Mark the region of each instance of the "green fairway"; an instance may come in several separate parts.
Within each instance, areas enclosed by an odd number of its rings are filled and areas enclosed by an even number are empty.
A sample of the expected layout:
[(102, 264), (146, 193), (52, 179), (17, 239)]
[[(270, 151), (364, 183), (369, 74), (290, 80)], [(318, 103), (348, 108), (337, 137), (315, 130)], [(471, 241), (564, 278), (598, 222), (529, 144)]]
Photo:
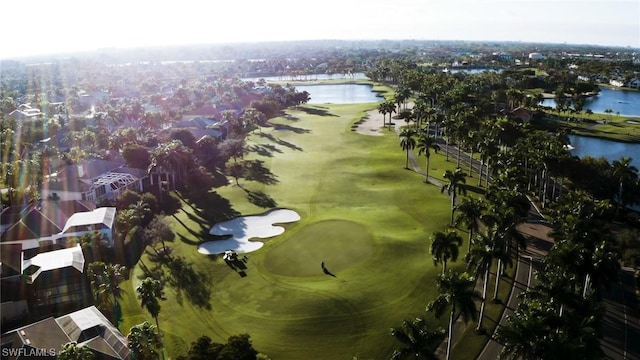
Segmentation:
[[(385, 131), (382, 137), (366, 136), (350, 131), (351, 125), (376, 104), (339, 105), (307, 106), (286, 111), (288, 116), (272, 120), (277, 127), (254, 132), (247, 144), (252, 151), (246, 158), (260, 163), (262, 175), (254, 180), (240, 179), (241, 188), (233, 183), (214, 190), (219, 205), (216, 211), (245, 215), (262, 213), (268, 209), (261, 206), (267, 198), (271, 206), (295, 210), (301, 217), (300, 222), (284, 224), (285, 234), (265, 240), (264, 247), (248, 255), (244, 276), (228, 267), (220, 257), (198, 254), (197, 244), (206, 239), (198, 234), (211, 226), (202, 216), (203, 209), (187, 203), (172, 219), (172, 225), (177, 234), (173, 247), (175, 256), (183, 256), (203, 277), (202, 284), (188, 284), (181, 293), (170, 287), (166, 291), (168, 300), (161, 302), (160, 327), (170, 335), (166, 339), (167, 355), (174, 357), (184, 352), (190, 343), (204, 334), (219, 342), (224, 342), (229, 335), (249, 333), (255, 348), (275, 359), (350, 359), (356, 355), (361, 359), (387, 359), (398, 344), (389, 334), (389, 329), (400, 325), (403, 319), (423, 315), (427, 304), (436, 295), (435, 278), (442, 270), (435, 267), (428, 252), (431, 233), (446, 229), (450, 214), (450, 199), (435, 186), (425, 183), (422, 175), (404, 169), (405, 155), (394, 132)], [(142, 319), (153, 320), (137, 304), (134, 287), (140, 281), (133, 275), (123, 286), (127, 292), (123, 304), (125, 322), (121, 327), (124, 331)], [(189, 286), (205, 287), (210, 291), (208, 304), (193, 304), (184, 296)], [(443, 155), (432, 155), (430, 172), (440, 178), (445, 169), (454, 169), (455, 161), (445, 162)], [(322, 273), (321, 260), (335, 277)], [(147, 267), (153, 265), (146, 255), (142, 257)], [(139, 265), (133, 274), (143, 274)], [(462, 268), (461, 261), (450, 266)], [(445, 325), (445, 317), (438, 323)]]
[(274, 247), (265, 257), (265, 269), (273, 274), (296, 277), (301, 276), (317, 276), (323, 274), (320, 264), (324, 260), (328, 269), (333, 273), (355, 266), (370, 258), (374, 250), (374, 245), (366, 227), (353, 222), (341, 220), (326, 220), (305, 227), (287, 242)]

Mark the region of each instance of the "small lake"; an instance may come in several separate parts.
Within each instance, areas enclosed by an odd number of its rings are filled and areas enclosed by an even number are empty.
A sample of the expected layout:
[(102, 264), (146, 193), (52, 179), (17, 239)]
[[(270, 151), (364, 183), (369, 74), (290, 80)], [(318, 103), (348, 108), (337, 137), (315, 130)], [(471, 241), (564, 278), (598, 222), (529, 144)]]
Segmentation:
[[(584, 110), (589, 109), (595, 113), (603, 113), (604, 115), (606, 109), (612, 109), (614, 114), (618, 113), (623, 116), (640, 116), (640, 92), (627, 90), (606, 88), (601, 88), (600, 93), (595, 97), (587, 98), (584, 106)], [(543, 106), (555, 107), (557, 102), (553, 99), (545, 99), (542, 103)]]
[(374, 92), (373, 93), (371, 85), (357, 84), (323, 84), (319, 85), (296, 85), (295, 87), (298, 92), (307, 91), (310, 95), (311, 100), (307, 103), (312, 104), (325, 104), (329, 103), (334, 104), (348, 104), (357, 103), (378, 102), (385, 99)]
[(241, 78), (242, 81), (249, 81), (256, 82), (261, 79), (263, 79), (268, 82), (271, 81), (305, 81), (326, 80), (330, 80), (343, 79), (347, 80), (354, 79), (367, 79), (367, 77), (364, 73), (360, 73), (346, 74), (338, 73), (330, 75), (323, 73), (321, 74), (295, 75), (271, 76), (263, 77), (259, 77)]
[(632, 164), (640, 169), (640, 144), (629, 143), (613, 141), (596, 138), (574, 135), (569, 135), (569, 137), (571, 144), (574, 148), (571, 152), (571, 154), (579, 157), (590, 156), (596, 158), (604, 157), (611, 163), (615, 160), (617, 160), (624, 156), (633, 159)]

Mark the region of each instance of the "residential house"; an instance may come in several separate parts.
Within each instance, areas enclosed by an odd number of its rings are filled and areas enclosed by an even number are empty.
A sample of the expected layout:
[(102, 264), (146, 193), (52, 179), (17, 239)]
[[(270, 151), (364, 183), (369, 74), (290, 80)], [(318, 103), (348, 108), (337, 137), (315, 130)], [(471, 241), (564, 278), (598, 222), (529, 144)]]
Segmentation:
[(637, 88), (640, 89), (640, 79), (636, 78), (633, 78), (627, 83), (627, 87), (633, 88)]
[(4, 209), (0, 215), (0, 242), (3, 244), (20, 244), (22, 249), (26, 250), (31, 249), (35, 249), (54, 243), (56, 235), (62, 232), (65, 225), (71, 216), (76, 213), (91, 211), (96, 208), (95, 203), (87, 201), (53, 201), (41, 200), (30, 204), (26, 206), (15, 206)]
[(81, 212), (73, 214), (67, 221), (60, 233), (54, 236), (55, 242), (61, 244), (65, 244), (64, 239), (80, 237), (90, 233), (101, 233), (104, 246), (111, 248), (115, 247), (115, 229), (116, 207), (100, 207), (88, 212)]
[(625, 85), (623, 80), (619, 79), (610, 79), (609, 82), (610, 85), (618, 87), (623, 87)]
[(533, 117), (533, 112), (525, 108), (521, 107), (517, 107), (517, 108), (510, 110), (507, 109), (502, 111), (502, 113), (513, 119), (515, 119), (519, 120), (523, 122), (527, 122), (531, 120)]
[(148, 177), (146, 169), (126, 168), (122, 162), (101, 160), (87, 160), (64, 168), (57, 172), (47, 176), (48, 181), (42, 183), (41, 192), (42, 198), (65, 200), (86, 200), (96, 202), (103, 200), (112, 200), (127, 189), (142, 192), (148, 184)]
[(85, 259), (80, 244), (70, 248), (59, 248), (55, 250), (40, 252), (36, 249), (24, 250), (17, 244), (8, 245), (3, 243), (0, 249), (11, 252), (7, 255), (2, 255), (3, 265), (1, 301), (2, 319), (3, 326), (9, 322), (18, 320), (25, 312), (35, 316), (55, 313), (64, 309), (75, 309), (83, 304), (89, 303), (91, 298), (88, 284), (84, 275)]
[(3, 359), (14, 360), (31, 358), (46, 359), (55, 359), (64, 344), (74, 341), (80, 346), (85, 346), (93, 352), (95, 360), (129, 360), (131, 356), (126, 337), (93, 305), (59, 317), (49, 317), (45, 319), (2, 334), (1, 338)]
[(37, 120), (41, 119), (43, 114), (36, 108), (32, 108), (30, 104), (21, 104), (17, 109), (9, 113), (9, 117), (13, 117), (17, 122), (28, 122)]
[(194, 118), (188, 118), (177, 122), (173, 125), (173, 129), (180, 128), (188, 129), (194, 136), (196, 140), (198, 140), (205, 136), (210, 136), (219, 139), (225, 138), (228, 132), (228, 125), (226, 121), (220, 121), (204, 117), (196, 117)]

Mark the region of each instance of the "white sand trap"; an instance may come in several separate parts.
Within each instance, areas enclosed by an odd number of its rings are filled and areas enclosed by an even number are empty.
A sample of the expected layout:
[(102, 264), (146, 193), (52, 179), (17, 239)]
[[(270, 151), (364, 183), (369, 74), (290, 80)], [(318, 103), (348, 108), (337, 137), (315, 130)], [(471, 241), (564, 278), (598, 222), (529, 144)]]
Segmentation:
[(239, 253), (246, 253), (258, 250), (263, 246), (263, 242), (257, 241), (249, 241), (250, 238), (267, 238), (279, 235), (283, 233), (285, 229), (280, 226), (275, 226), (272, 224), (294, 222), (300, 220), (299, 214), (292, 210), (284, 209), (275, 209), (261, 215), (240, 217), (216, 224), (210, 229), (210, 234), (215, 235), (231, 235), (232, 237), (228, 239), (205, 242), (198, 247), (198, 252), (209, 255), (223, 253), (227, 250), (233, 250)]

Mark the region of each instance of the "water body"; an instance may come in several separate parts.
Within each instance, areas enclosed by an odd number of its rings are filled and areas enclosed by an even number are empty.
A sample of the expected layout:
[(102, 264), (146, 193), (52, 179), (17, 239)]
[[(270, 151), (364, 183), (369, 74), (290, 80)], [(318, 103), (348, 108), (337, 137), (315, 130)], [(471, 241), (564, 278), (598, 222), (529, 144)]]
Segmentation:
[(632, 164), (640, 169), (640, 144), (620, 142), (576, 135), (569, 135), (569, 137), (571, 144), (574, 148), (571, 152), (572, 154), (581, 158), (587, 156), (598, 158), (603, 157), (609, 161), (610, 163), (623, 157), (628, 157), (633, 159)]
[(488, 72), (501, 73), (502, 69), (480, 68), (452, 68), (447, 70), (452, 74), (457, 73), (478, 74), (483, 74), (481, 73)]
[[(606, 109), (612, 109), (614, 114), (618, 113), (623, 116), (640, 116), (640, 92), (627, 90), (606, 88), (602, 88), (598, 96), (587, 98), (584, 106), (584, 110), (589, 109), (595, 113), (600, 113), (604, 114)], [(544, 106), (555, 107), (556, 103), (555, 99), (545, 99), (542, 104)]]
[(284, 76), (275, 76), (259, 77), (241, 78), (241, 80), (246, 81), (250, 81), (255, 82), (261, 79), (263, 79), (268, 82), (271, 81), (306, 81), (327, 80), (346, 79), (344, 80), (361, 79), (367, 79), (367, 76), (363, 73), (344, 74), (338, 73), (330, 75), (322, 73), (324, 74), (295, 75), (295, 76), (290, 75)]
[(325, 104), (329, 103), (334, 104), (348, 104), (357, 103), (378, 102), (385, 99), (374, 92), (373, 93), (371, 85), (357, 84), (323, 84), (319, 85), (295, 85), (296, 90), (300, 92), (307, 91), (310, 95), (311, 100), (307, 103), (312, 104)]

